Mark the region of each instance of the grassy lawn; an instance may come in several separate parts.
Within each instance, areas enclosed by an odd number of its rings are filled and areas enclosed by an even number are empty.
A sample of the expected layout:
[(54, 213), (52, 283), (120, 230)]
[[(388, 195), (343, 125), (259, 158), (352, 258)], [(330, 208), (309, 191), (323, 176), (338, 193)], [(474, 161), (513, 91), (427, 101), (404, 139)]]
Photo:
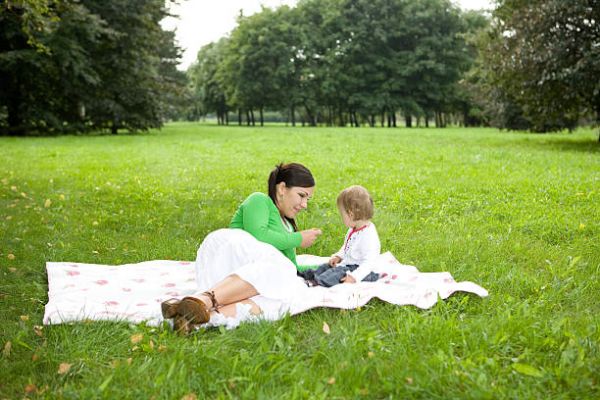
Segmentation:
[[(595, 131), (583, 129), (572, 134), (537, 135), (484, 129), (255, 128), (206, 126), (180, 123), (143, 135), (41, 138), (0, 138), (0, 398), (184, 398), (317, 398), (600, 398), (600, 148)], [(334, 204), (338, 191), (352, 184), (362, 184), (372, 192), (376, 207), (375, 219), (384, 251), (389, 250), (403, 263), (415, 265), (422, 271), (449, 271), (458, 280), (472, 280), (490, 291), (487, 299), (460, 293), (426, 311), (374, 301), (358, 310), (317, 309), (273, 323), (245, 324), (233, 331), (210, 330), (184, 339), (164, 328), (104, 322), (40, 327), (47, 296), (45, 261), (71, 261), (118, 265), (156, 259), (194, 260), (198, 245), (208, 232), (227, 225), (238, 204), (252, 191), (265, 191), (267, 174), (278, 161), (304, 162), (317, 178), (317, 189), (307, 211), (298, 217), (300, 227), (321, 227), (324, 233), (310, 253), (327, 255), (338, 249), (345, 231)], [(329, 336), (322, 331), (323, 321), (332, 328)], [(71, 364), (67, 372), (59, 373), (61, 363)], [(143, 339), (134, 345), (130, 337), (141, 334)]]

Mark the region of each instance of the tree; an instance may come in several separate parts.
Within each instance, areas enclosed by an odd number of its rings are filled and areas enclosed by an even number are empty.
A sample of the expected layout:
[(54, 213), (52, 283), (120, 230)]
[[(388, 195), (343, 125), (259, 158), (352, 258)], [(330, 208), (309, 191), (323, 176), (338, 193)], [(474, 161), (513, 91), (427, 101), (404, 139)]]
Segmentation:
[(5, 3), (0, 10), (0, 130), (4, 133), (19, 135), (31, 133), (58, 133), (66, 131), (87, 131), (93, 129), (110, 129), (115, 133), (120, 127), (134, 130), (160, 126), (164, 117), (172, 111), (167, 105), (173, 101), (174, 95), (184, 84), (185, 77), (174, 68), (180, 51), (173, 44), (173, 33), (162, 31), (158, 22), (166, 15), (163, 0), (137, 0), (125, 2), (86, 0), (75, 2), (42, 2), (31, 0)]
[(193, 87), (193, 91), (198, 99), (199, 107), (199, 114), (203, 116), (210, 112), (216, 113), (219, 124), (228, 124), (228, 110), (227, 99), (225, 93), (225, 87), (219, 76), (219, 67), (222, 65), (228, 40), (224, 38), (215, 43), (211, 43), (201, 48), (198, 53), (196, 63), (189, 68), (188, 74)]
[(574, 127), (581, 115), (593, 114), (600, 123), (600, 41), (600, 5), (597, 0), (573, 0), (568, 2), (559, 0), (503, 0), (494, 13), (494, 28), (492, 32), (492, 40), (486, 52), (486, 58), (491, 70), (491, 80), (521, 106), (534, 131), (544, 132)]

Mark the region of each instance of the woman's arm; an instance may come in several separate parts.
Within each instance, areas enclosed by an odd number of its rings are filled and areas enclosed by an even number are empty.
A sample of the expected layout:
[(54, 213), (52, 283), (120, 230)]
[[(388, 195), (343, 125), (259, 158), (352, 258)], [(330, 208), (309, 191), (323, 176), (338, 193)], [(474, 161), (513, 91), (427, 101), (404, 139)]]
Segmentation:
[[(300, 232), (286, 232), (283, 226), (275, 228), (269, 226), (269, 220), (273, 212), (269, 204), (272, 200), (266, 196), (252, 195), (246, 200), (243, 215), (243, 229), (251, 234), (258, 240), (272, 245), (280, 250), (295, 248), (301, 245), (302, 241), (302, 236)], [(280, 218), (278, 214), (276, 218)]]

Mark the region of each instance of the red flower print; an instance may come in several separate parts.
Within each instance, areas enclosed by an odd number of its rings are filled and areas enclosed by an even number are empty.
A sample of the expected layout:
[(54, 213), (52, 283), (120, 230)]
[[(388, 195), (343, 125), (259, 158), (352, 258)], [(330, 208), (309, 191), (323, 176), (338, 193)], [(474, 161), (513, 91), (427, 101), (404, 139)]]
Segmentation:
[(106, 280), (99, 280), (94, 282), (99, 285), (104, 285), (108, 284), (108, 281)]
[(75, 276), (80, 275), (80, 272), (78, 271), (67, 271), (67, 275), (71, 276)]

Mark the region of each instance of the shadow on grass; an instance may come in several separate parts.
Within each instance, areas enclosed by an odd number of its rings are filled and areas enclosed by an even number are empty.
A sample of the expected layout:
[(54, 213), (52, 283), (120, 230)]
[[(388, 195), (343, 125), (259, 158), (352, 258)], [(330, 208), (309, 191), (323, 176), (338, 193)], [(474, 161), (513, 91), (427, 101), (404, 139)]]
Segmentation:
[(590, 153), (592, 154), (600, 152), (600, 142), (597, 135), (588, 138), (584, 138), (580, 135), (571, 135), (562, 133), (556, 134), (538, 134), (526, 132), (521, 134), (528, 136), (519, 138), (519, 140), (510, 140), (494, 141), (494, 147), (517, 147), (522, 149), (549, 150), (554, 150), (560, 152), (568, 151), (573, 152)]

